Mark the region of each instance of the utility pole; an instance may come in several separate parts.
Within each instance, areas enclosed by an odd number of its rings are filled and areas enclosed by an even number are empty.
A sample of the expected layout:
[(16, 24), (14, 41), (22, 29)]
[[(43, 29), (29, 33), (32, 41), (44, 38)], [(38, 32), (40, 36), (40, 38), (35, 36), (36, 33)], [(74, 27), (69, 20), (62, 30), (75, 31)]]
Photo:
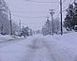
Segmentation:
[(19, 29), (20, 27), (19, 32), (21, 32), (21, 20), (19, 20)]
[(54, 9), (51, 9), (49, 10), (50, 12), (52, 23), (52, 36), (54, 32), (54, 30), (53, 25), (54, 27), (53, 20), (53, 16), (55, 12), (54, 13)]
[(3, 34), (3, 23), (1, 26), (1, 34)]
[(61, 36), (63, 34), (63, 30), (62, 23), (62, 0), (60, 0), (60, 10), (61, 22)]
[(10, 35), (12, 35), (12, 24), (11, 13), (9, 9), (10, 21)]
[(47, 18), (47, 22), (46, 23), (48, 30), (48, 34), (52, 35), (51, 34), (51, 29), (50, 25), (51, 27), (50, 21), (48, 16)]

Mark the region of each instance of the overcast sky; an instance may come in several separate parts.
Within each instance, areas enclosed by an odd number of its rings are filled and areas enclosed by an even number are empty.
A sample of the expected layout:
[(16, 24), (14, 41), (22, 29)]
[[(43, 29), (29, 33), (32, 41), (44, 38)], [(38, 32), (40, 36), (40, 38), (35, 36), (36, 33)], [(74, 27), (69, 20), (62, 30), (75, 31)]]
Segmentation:
[[(12, 15), (12, 19), (14, 19), (14, 21), (19, 22), (20, 19), (22, 23), (22, 25), (28, 26), (33, 29), (36, 30), (41, 28), (45, 22), (46, 21), (46, 17), (49, 16), (50, 18), (49, 9), (54, 9), (55, 13), (54, 17), (59, 17), (59, 0), (6, 0), (7, 4), (9, 7), (11, 11)], [(63, 0), (63, 10), (64, 10), (69, 6), (67, 5), (71, 2), (69, 1), (74, 1), (72, 0)], [(65, 12), (62, 13), (65, 15)]]

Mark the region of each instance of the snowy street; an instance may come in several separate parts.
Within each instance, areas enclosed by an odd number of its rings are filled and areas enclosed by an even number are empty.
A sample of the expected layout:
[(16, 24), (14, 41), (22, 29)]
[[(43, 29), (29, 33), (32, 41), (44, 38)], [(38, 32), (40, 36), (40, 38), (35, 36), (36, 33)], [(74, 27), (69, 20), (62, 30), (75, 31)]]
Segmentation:
[[(43, 38), (39, 39), (40, 38), (37, 38), (33, 39), (29, 41), (28, 40), (29, 44), (26, 44), (27, 41), (24, 39), (23, 41), (21, 40), (19, 41), (15, 40), (17, 41), (12, 40), (11, 42), (11, 40), (5, 43), (4, 41), (4, 43), (0, 43), (0, 57), (1, 57), (0, 61), (53, 61), (51, 60), (55, 61), (55, 60), (52, 54), (51, 53), (50, 46), (47, 44), (46, 43)], [(20, 42), (24, 42), (24, 44), (22, 43)], [(11, 44), (10, 45), (10, 43), (11, 43)], [(8, 46), (8, 44), (9, 44), (9, 45)]]
[(28, 45), (28, 52), (25, 59), (27, 60), (25, 61), (55, 61), (55, 59), (50, 49), (50, 46), (47, 44), (46, 43), (44, 40), (45, 39), (41, 39), (37, 38), (38, 39), (33, 39), (32, 42), (32, 44)]
[(0, 61), (77, 61), (77, 0), (0, 0)]
[[(47, 36), (37, 35), (28, 37), (27, 39), (25, 38), (13, 40), (6, 42), (0, 43), (0, 61), (77, 61), (76, 56), (77, 58), (77, 51), (76, 47), (77, 48), (76, 44), (77, 42), (76, 43), (77, 38), (74, 38), (72, 35), (76, 36), (74, 35), (76, 34), (71, 34), (71, 36), (69, 35), (59, 36), (53, 35), (55, 36)], [(69, 36), (69, 37), (67, 40), (67, 36)], [(72, 38), (71, 39), (71, 40), (68, 39)], [(70, 41), (67, 41), (68, 40)], [(73, 40), (75, 41), (72, 41)]]

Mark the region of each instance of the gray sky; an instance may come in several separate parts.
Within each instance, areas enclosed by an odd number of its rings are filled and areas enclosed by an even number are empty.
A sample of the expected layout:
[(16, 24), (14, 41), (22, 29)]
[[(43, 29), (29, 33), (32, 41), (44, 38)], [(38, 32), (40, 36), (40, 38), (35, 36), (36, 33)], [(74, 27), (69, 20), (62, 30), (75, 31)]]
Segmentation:
[[(59, 17), (58, 13), (59, 15), (59, 0), (28, 0), (30, 1), (26, 0), (6, 0), (7, 3), (12, 13), (12, 19), (14, 19), (14, 21), (19, 22), (20, 19), (22, 21), (22, 25), (28, 26), (33, 29), (36, 30), (41, 28), (45, 22), (46, 21), (46, 17), (49, 16), (50, 18), (49, 9), (54, 9), (56, 13), (55, 13), (54, 17)], [(69, 6), (67, 5), (71, 2), (69, 1), (74, 1), (72, 0), (63, 0), (63, 10), (64, 10)], [(63, 15), (65, 15), (65, 12), (63, 12)], [(49, 2), (53, 2), (54, 3), (49, 3)], [(46, 2), (48, 3), (45, 3)]]

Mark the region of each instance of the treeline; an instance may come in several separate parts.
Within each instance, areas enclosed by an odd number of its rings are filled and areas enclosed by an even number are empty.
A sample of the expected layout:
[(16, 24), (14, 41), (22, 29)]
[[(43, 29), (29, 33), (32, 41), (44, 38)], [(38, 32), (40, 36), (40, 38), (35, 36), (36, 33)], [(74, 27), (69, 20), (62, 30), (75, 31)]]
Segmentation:
[(53, 20), (53, 24), (52, 21), (47, 18), (47, 20), (43, 26), (42, 29), (42, 34), (44, 35), (48, 35), (59, 34), (60, 32), (60, 22), (58, 18), (54, 19)]
[[(32, 35), (32, 29), (31, 29), (28, 27), (24, 27), (23, 25), (22, 29), (19, 24), (18, 26), (17, 22), (16, 24), (12, 18), (10, 18), (11, 14), (10, 16), (11, 13), (10, 10), (7, 5), (5, 1), (4, 0), (0, 0), (0, 34), (5, 35), (10, 35), (11, 32), (12, 34), (11, 35), (23, 36), (26, 37), (24, 36), (28, 36)], [(9, 25), (11, 24), (12, 26)], [(11, 19), (11, 23), (10, 22)]]

